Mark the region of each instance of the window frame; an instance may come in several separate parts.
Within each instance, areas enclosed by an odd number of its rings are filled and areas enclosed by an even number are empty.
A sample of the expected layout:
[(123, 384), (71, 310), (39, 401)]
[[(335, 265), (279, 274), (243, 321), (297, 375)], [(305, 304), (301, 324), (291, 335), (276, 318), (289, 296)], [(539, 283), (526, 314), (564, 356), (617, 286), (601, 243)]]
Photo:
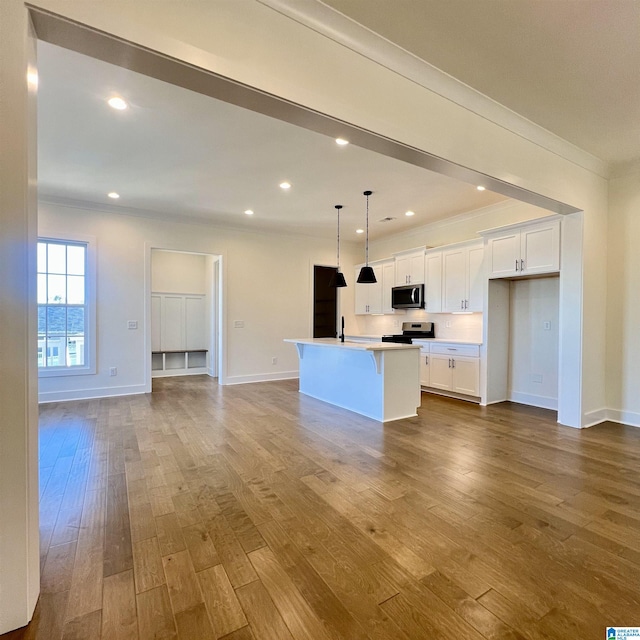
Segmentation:
[(97, 374), (96, 349), (97, 338), (96, 326), (96, 237), (73, 234), (66, 234), (62, 237), (55, 235), (44, 234), (38, 236), (37, 241), (55, 243), (66, 245), (71, 244), (84, 244), (86, 248), (85, 283), (85, 299), (84, 338), (85, 344), (84, 365), (38, 367), (38, 378), (62, 377)]

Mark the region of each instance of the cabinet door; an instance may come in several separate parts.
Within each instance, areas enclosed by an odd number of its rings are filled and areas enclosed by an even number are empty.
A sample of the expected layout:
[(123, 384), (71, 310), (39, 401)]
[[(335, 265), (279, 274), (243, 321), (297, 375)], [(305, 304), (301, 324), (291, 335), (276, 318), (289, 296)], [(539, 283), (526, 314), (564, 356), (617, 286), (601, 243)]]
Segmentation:
[(184, 314), (184, 300), (183, 296), (177, 296), (165, 295), (163, 298), (162, 313), (161, 332), (161, 351), (181, 351), (185, 349)]
[(162, 323), (161, 319), (162, 307), (162, 300), (160, 295), (151, 295), (151, 346), (152, 352), (156, 352), (161, 351), (161, 327)]
[(394, 261), (390, 260), (382, 264), (381, 268), (382, 270), (382, 314), (392, 314), (396, 312), (392, 307), (392, 288), (395, 283), (395, 265)]
[(383, 275), (383, 270), (381, 265), (371, 265), (373, 269), (377, 282), (373, 284), (360, 285), (369, 288), (368, 303), (368, 312), (374, 314), (382, 314), (382, 309), (383, 303), (382, 303), (383, 281), (382, 283)]
[(407, 256), (395, 257), (395, 282), (396, 286), (404, 285), (409, 283), (410, 265), (410, 258)]
[(442, 311), (442, 252), (426, 254), (425, 259), (425, 309), (427, 312), (438, 313)]
[(356, 267), (354, 275), (354, 284), (355, 288), (354, 292), (355, 304), (355, 314), (365, 314), (369, 312), (367, 310), (369, 298), (369, 285), (363, 284), (358, 284), (356, 281), (362, 265)]
[(429, 352), (421, 351), (420, 354), (420, 386), (430, 386), (430, 368), (429, 364), (430, 354)]
[(409, 284), (421, 284), (425, 282), (425, 275), (424, 252), (422, 252), (409, 256)]
[(447, 312), (463, 311), (466, 297), (466, 248), (460, 248), (443, 252), (442, 262), (443, 274), (443, 296), (442, 311)]
[(191, 350), (206, 349), (208, 344), (206, 333), (206, 316), (205, 299), (202, 297), (193, 297), (187, 296), (185, 299), (185, 341), (187, 350)]
[(452, 386), (452, 377), (451, 358), (445, 355), (434, 354), (430, 354), (429, 359), (429, 387), (447, 390), (451, 390)]
[(479, 396), (479, 359), (456, 356), (453, 361), (451, 390), (458, 393), (475, 396)]
[(467, 304), (465, 310), (479, 312), (483, 311), (484, 283), (484, 246), (480, 245), (476, 247), (469, 247), (467, 255)]
[(522, 275), (531, 275), (541, 273), (559, 272), (560, 264), (560, 224), (558, 220), (545, 224), (541, 224), (531, 228), (522, 230), (521, 239)]
[(499, 278), (519, 275), (520, 271), (520, 232), (519, 230), (496, 237), (489, 237), (487, 245), (488, 261), (488, 270), (489, 278)]

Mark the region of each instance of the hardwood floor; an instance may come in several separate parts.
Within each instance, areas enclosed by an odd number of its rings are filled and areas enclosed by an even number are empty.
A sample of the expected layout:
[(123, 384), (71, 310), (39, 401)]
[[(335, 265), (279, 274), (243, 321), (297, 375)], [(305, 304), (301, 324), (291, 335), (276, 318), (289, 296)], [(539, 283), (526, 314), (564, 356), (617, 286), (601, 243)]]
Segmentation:
[(506, 403), (488, 408), (424, 394), (419, 417), (383, 425), (297, 394), (297, 380), (220, 388), (208, 376), (157, 379), (152, 395), (43, 405), (41, 409), (41, 539), (42, 591), (34, 619), (28, 627), (2, 636), (3, 640), (167, 639), (284, 640), (445, 639), (482, 640), (603, 639), (606, 626), (640, 625), (640, 430), (609, 423), (583, 431), (557, 426), (553, 412)]

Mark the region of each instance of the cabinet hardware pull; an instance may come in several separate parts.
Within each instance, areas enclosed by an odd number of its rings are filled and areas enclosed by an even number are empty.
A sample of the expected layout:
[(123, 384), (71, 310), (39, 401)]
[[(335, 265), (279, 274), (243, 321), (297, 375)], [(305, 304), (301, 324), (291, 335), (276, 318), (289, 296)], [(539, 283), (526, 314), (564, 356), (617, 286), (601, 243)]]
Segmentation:
[(452, 368), (455, 368), (455, 359), (452, 358)]
[(425, 356), (425, 364), (428, 365), (428, 356)]
[(515, 262), (515, 270), (517, 273), (518, 269), (518, 259), (516, 259)]
[(464, 309), (464, 300), (461, 300), (461, 309)]
[(520, 270), (523, 271), (524, 269), (524, 261), (522, 258), (520, 261)]
[(467, 309), (468, 307), (468, 301), (469, 300), (465, 299), (465, 303), (464, 308)]

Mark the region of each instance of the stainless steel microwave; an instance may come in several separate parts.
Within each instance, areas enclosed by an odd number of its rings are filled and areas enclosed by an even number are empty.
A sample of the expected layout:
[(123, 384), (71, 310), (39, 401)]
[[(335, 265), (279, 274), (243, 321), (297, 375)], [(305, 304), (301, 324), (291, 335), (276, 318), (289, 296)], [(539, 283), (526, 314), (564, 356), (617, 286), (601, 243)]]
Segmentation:
[(424, 308), (424, 284), (418, 285), (411, 285), (392, 287), (392, 308), (397, 309)]

